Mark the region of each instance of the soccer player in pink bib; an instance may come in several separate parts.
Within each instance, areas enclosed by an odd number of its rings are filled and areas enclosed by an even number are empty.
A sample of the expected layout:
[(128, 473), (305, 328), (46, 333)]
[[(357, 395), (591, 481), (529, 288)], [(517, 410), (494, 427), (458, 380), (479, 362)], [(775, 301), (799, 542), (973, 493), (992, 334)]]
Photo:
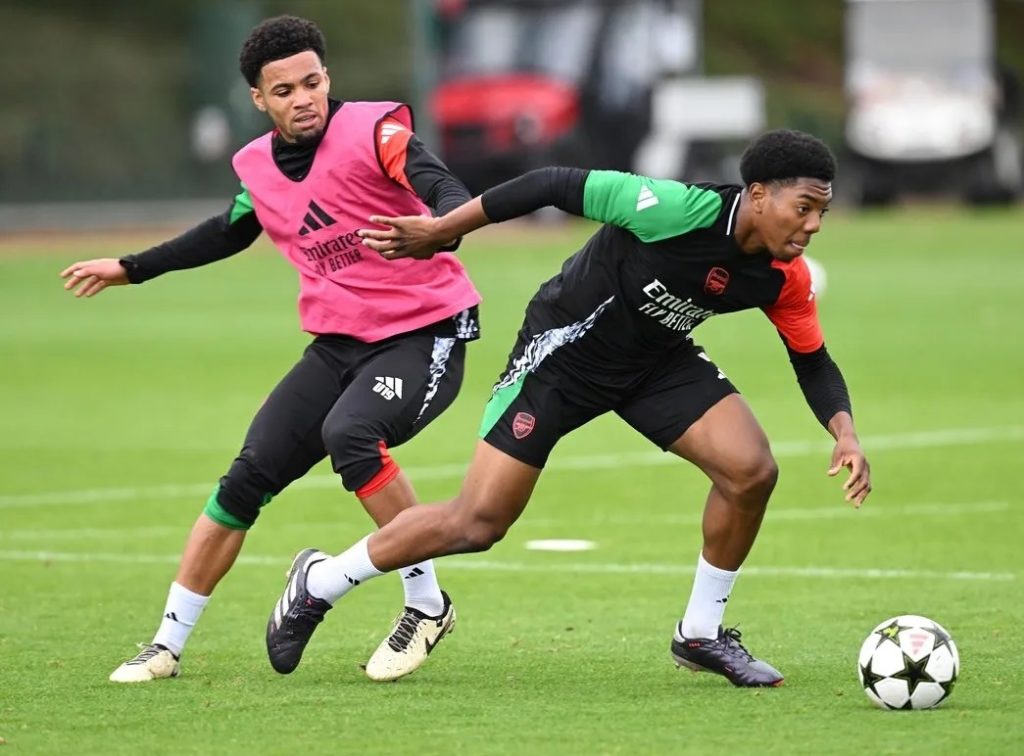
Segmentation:
[[(459, 240), (453, 239), (428, 261), (389, 262), (366, 249), (357, 233), (369, 215), (442, 215), (471, 198), (467, 190), (414, 135), (410, 107), (397, 102), (343, 102), (330, 98), (323, 33), (311, 22), (287, 15), (264, 21), (252, 31), (241, 49), (240, 64), (256, 107), (269, 115), (275, 129), (240, 149), (232, 161), (242, 187), (227, 211), (143, 253), (73, 263), (61, 273), (76, 296), (92, 297), (110, 286), (141, 283), (166, 272), (206, 265), (245, 250), (264, 231), (300, 275), (298, 307), (303, 329), (314, 337), (298, 362), (274, 389), (253, 420), (237, 457), (218, 483), (192, 529), (158, 629), (152, 642), (110, 674), (114, 682), (139, 682), (178, 676), (181, 651), (216, 585), (230, 569), (263, 505), (325, 457), (379, 527), (416, 502), (412, 487), (388, 452), (411, 438), (453, 402), (462, 381), (466, 343), (479, 337), (477, 310), (480, 297), (453, 253)], [(415, 670), (455, 623), (454, 606), (438, 584), (431, 560), (401, 571), (406, 604), (393, 628), (366, 665), (367, 675), (376, 680), (394, 680)], [(308, 575), (309, 568), (329, 555), (308, 548), (294, 558), (283, 598), (273, 609), (267, 627), (268, 652), (275, 670), (287, 674), (297, 667), (305, 643), (292, 642), (292, 629), (315, 627), (332, 607)]]

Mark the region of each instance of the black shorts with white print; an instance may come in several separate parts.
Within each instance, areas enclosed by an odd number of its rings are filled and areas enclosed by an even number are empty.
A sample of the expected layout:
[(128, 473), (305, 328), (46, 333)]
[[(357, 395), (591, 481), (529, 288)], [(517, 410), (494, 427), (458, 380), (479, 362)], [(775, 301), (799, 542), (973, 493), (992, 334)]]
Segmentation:
[[(530, 338), (521, 334), (505, 373), (496, 385), (486, 409), (480, 430), (480, 437), (492, 446), (520, 461), (538, 468), (543, 468), (552, 449), (562, 437), (606, 412), (614, 412), (651, 442), (665, 450), (714, 405), (737, 390), (700, 347), (688, 342), (663, 355), (649, 368), (635, 371), (630, 381), (624, 381), (622, 373), (617, 373), (613, 381), (604, 381), (600, 374), (580, 370), (574, 362), (572, 345), (556, 349), (530, 365)], [(608, 355), (608, 366), (614, 368), (615, 357)]]
[(346, 490), (359, 491), (379, 474), (388, 461), (387, 449), (399, 446), (414, 437), (453, 402), (460, 388), (464, 372), (466, 342), (479, 336), (475, 308), (440, 323), (370, 344), (342, 335), (320, 335), (306, 348), (300, 360), (272, 391), (251, 423), (240, 453), (220, 481), (216, 502), (236, 523), (248, 526), (254, 522), (261, 507), (328, 455)]

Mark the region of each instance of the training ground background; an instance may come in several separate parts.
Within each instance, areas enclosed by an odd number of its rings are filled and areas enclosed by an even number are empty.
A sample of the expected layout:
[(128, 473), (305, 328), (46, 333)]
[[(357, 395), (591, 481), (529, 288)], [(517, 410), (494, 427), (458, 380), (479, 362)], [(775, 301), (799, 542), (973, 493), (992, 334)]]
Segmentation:
[[(860, 215), (832, 214), (810, 250), (830, 276), (820, 308), (829, 349), (845, 372), (876, 489), (861, 512), (843, 503), (839, 481), (826, 478), (831, 440), (805, 406), (779, 338), (759, 311), (713, 319), (695, 337), (743, 392), (769, 433), (782, 473), (761, 534), (729, 604), (727, 623), (739, 623), (751, 650), (779, 667), (788, 678), (781, 690), (737, 691), (720, 678), (676, 670), (668, 657), (669, 637), (688, 595), (700, 541), (699, 519), (707, 484), (698, 471), (652, 448), (612, 416), (571, 435), (556, 451), (525, 516), (492, 552), (440, 560), (438, 574), (458, 605), (459, 625), (422, 670), (397, 684), (372, 684), (359, 669), (386, 631), (402, 600), (397, 578), (385, 576), (351, 595), (326, 619), (296, 674), (278, 677), (264, 659), (264, 625), (294, 551), (308, 545), (339, 551), (368, 531), (369, 520), (323, 465), (267, 507), (235, 568), (218, 589), (189, 644), (179, 679), (134, 687), (107, 683), (108, 673), (153, 634), (188, 528), (236, 451), (252, 414), (309, 340), (297, 328), (294, 273), (265, 243), (222, 263), (79, 301), (62, 291), (57, 272), (74, 259), (123, 254), (159, 240), (164, 234), (4, 239), (0, 248), (0, 735), (12, 753), (577, 753), (1014, 753), (1022, 750), (1021, 574), (1024, 339), (1022, 211), (980, 213), (942, 207)], [(446, 414), (395, 455), (427, 502), (456, 493), (491, 384), (504, 364), (527, 299), (591, 231), (587, 224), (490, 228), (466, 241), (461, 254), (483, 296), (484, 338), (470, 347), (463, 393)], [(881, 712), (859, 690), (855, 668), (858, 645), (876, 623), (898, 613), (921, 613), (946, 625), (960, 646), (963, 674), (946, 706), (929, 712)], [(548, 553), (525, 550), (527, 540), (582, 537), (598, 544), (588, 553)]]

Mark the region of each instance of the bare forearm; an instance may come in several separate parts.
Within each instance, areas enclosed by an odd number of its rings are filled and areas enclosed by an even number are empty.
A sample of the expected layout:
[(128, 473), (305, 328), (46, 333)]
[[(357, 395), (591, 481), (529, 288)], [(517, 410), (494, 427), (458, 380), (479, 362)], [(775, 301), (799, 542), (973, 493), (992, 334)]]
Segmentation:
[(480, 196), (476, 197), (461, 205), (444, 216), (436, 219), (432, 234), (439, 243), (444, 243), (463, 236), (492, 222), (484, 212)]
[(831, 435), (837, 440), (841, 438), (848, 437), (857, 438), (852, 416), (847, 411), (839, 411), (829, 421), (827, 427)]

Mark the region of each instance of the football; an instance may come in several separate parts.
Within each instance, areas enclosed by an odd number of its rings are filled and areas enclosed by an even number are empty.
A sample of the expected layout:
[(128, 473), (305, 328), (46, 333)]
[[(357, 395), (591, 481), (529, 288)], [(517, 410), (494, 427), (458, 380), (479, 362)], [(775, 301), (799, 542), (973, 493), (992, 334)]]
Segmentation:
[(927, 709), (938, 705), (948, 697), (958, 676), (960, 664), (958, 650), (949, 633), (939, 624), (927, 618), (914, 615), (902, 615), (886, 620), (874, 628), (861, 646), (858, 661), (858, 676), (868, 698), (879, 707), (886, 709)]
[(810, 274), (812, 287), (816, 299), (820, 300), (825, 294), (828, 281), (828, 277), (824, 265), (815, 259), (804, 254), (803, 257), (808, 267)]

